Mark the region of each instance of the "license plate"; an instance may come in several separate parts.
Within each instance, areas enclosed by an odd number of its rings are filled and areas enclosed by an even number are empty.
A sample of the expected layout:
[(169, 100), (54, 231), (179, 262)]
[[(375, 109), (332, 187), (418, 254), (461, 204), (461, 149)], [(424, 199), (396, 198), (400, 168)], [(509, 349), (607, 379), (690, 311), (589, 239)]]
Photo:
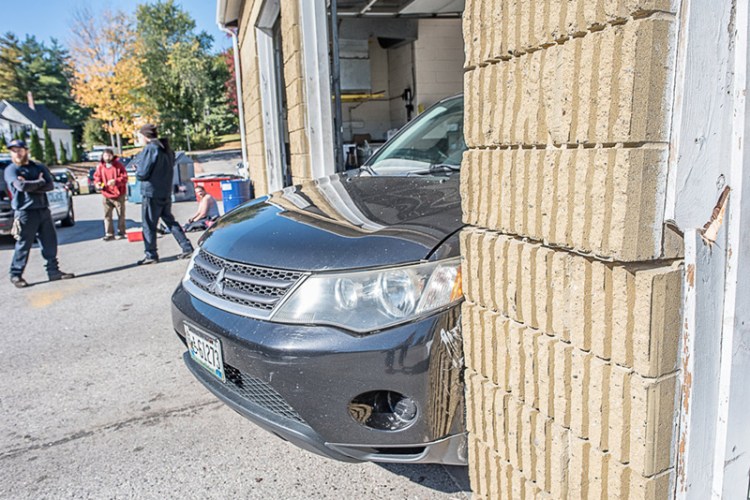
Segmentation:
[(214, 375), (223, 382), (226, 380), (225, 375), (222, 354), (221, 344), (219, 339), (188, 323), (184, 323), (184, 328), (189, 351), (192, 359)]

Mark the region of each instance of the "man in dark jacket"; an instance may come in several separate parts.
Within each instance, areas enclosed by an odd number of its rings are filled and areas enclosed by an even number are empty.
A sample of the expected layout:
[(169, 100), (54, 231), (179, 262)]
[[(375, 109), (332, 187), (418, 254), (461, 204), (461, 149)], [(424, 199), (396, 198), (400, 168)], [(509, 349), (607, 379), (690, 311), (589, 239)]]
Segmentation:
[(174, 153), (166, 147), (159, 139), (155, 125), (148, 124), (141, 127), (139, 133), (146, 146), (135, 160), (136, 166), (136, 176), (141, 182), (143, 232), (145, 251), (145, 258), (137, 262), (141, 265), (157, 263), (159, 259), (157, 251), (157, 226), (159, 219), (163, 221), (177, 241), (183, 252), (177, 256), (181, 259), (189, 258), (193, 251), (193, 246), (184, 233), (180, 225), (175, 219), (171, 212), (171, 200), (173, 180)]
[(21, 140), (14, 140), (8, 145), (12, 162), (4, 170), (4, 180), (12, 195), (11, 207), (14, 211), (14, 235), (17, 240), (10, 270), (10, 280), (18, 288), (24, 288), (29, 284), (22, 278), (34, 240), (38, 238), (42, 255), (47, 260), (46, 269), (50, 281), (73, 278), (73, 274), (60, 272), (57, 256), (57, 237), (46, 193), (54, 189), (53, 179), (47, 167), (29, 160), (27, 144)]

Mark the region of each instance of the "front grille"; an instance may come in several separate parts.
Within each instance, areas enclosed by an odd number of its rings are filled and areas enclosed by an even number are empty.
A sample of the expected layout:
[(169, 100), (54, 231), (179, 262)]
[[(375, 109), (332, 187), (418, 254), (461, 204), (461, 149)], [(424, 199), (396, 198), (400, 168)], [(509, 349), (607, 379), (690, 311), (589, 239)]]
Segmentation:
[(269, 313), (286, 293), (301, 279), (304, 273), (292, 271), (270, 269), (229, 261), (200, 250), (196, 257), (190, 275), (191, 283), (212, 296), (232, 303)]
[(248, 375), (229, 365), (225, 364), (226, 383), (226, 387), (239, 396), (266, 409), (279, 416), (304, 424), (306, 422), (302, 418), (283, 398), (283, 397), (264, 381)]

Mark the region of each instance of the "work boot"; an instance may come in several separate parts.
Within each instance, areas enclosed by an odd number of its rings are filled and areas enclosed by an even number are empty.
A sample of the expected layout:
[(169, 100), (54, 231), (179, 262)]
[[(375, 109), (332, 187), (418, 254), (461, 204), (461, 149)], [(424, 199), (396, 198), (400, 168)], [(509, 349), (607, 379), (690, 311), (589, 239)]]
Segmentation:
[(28, 286), (28, 283), (20, 276), (11, 276), (10, 279), (11, 283), (17, 288), (24, 288)]
[(72, 273), (67, 273), (60, 271), (57, 272), (49, 275), (48, 274), (49, 281), (56, 281), (60, 280), (71, 279), (75, 277), (76, 276)]

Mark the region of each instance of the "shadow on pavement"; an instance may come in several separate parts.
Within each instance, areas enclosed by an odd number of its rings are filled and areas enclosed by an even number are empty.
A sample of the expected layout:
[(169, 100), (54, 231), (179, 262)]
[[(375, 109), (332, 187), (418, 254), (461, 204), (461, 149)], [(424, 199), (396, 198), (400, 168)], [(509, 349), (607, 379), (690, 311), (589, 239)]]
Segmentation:
[[(104, 236), (104, 222), (101, 220), (78, 220), (75, 226), (67, 228), (57, 227), (58, 245), (63, 245), (100, 239)], [(126, 228), (140, 227), (140, 223), (130, 219), (126, 219)], [(115, 225), (117, 223), (115, 217)]]
[(468, 467), (456, 466), (447, 466), (436, 464), (398, 464), (378, 463), (376, 464), (392, 473), (408, 478), (410, 481), (440, 492), (452, 494), (457, 493), (463, 493), (470, 495), (471, 491), (468, 473)]

